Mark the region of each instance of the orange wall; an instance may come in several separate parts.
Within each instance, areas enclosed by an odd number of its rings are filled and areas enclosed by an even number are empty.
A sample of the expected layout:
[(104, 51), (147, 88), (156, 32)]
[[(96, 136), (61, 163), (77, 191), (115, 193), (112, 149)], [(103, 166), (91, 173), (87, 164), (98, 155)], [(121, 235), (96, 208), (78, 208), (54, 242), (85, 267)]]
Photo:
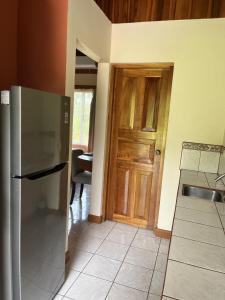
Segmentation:
[(19, 84), (24, 86), (61, 94), (65, 94), (66, 59), (67, 18), (68, 0), (20, 0), (18, 15), (19, 21), (19, 28), (18, 35), (19, 39), (18, 46), (18, 72)]
[(7, 89), (12, 85), (17, 83), (17, 4), (18, 0), (5, 0), (1, 1), (1, 5), (0, 12), (1, 10), (0, 21), (0, 36), (1, 40), (0, 45), (0, 90)]

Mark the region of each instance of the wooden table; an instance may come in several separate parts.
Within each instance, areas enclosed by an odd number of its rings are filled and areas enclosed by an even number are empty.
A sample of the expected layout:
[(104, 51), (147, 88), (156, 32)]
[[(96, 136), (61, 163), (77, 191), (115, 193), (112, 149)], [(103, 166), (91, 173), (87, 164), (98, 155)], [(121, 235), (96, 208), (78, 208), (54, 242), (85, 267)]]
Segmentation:
[(92, 166), (93, 156), (83, 154), (79, 156), (78, 155), (78, 160), (79, 168), (87, 171), (92, 172)]

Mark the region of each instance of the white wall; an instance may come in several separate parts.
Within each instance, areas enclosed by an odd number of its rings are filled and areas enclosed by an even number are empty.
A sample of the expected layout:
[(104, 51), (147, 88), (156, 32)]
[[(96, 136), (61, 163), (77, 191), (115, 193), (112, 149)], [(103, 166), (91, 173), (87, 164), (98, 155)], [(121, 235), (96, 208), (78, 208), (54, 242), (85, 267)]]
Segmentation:
[(100, 63), (98, 67), (97, 93), (96, 97), (98, 100), (96, 103), (95, 129), (94, 146), (93, 168), (92, 177), (92, 188), (90, 213), (94, 215), (101, 216), (102, 214), (102, 198), (104, 179), (104, 166), (105, 150), (105, 146), (107, 130), (108, 104), (109, 80), (110, 69), (108, 63)]
[[(73, 99), (74, 87), (75, 63), (76, 47), (88, 56), (99, 63), (98, 68), (97, 81), (100, 88), (97, 87), (97, 91), (96, 104), (97, 108), (96, 115), (95, 134), (93, 173), (91, 205), (91, 209), (90, 213), (96, 215), (101, 215), (103, 178), (103, 165), (105, 149), (105, 130), (108, 93), (108, 79), (111, 42), (111, 23), (99, 8), (93, 0), (68, 0), (68, 23), (67, 46), (67, 57), (66, 80), (66, 95), (70, 96)], [(71, 105), (71, 113), (73, 110), (73, 100)], [(72, 117), (71, 119), (71, 129), (72, 127)]]
[(181, 151), (181, 145), (183, 141), (187, 141), (218, 144), (223, 144), (225, 103), (225, 19), (210, 19), (206, 20), (193, 20), (134, 23), (126, 24), (113, 24), (112, 29), (111, 63), (135, 63), (172, 62), (175, 64), (174, 71), (167, 141), (165, 158), (158, 227), (167, 230), (171, 229), (175, 205), (179, 174), (179, 166)]
[(97, 61), (104, 62), (109, 62), (110, 57), (111, 37), (111, 23), (99, 8), (93, 0), (68, 0), (68, 23), (67, 46), (67, 57), (66, 80), (66, 95), (73, 96), (74, 84), (75, 60), (75, 52), (77, 47), (83, 51), (86, 55), (93, 59)]

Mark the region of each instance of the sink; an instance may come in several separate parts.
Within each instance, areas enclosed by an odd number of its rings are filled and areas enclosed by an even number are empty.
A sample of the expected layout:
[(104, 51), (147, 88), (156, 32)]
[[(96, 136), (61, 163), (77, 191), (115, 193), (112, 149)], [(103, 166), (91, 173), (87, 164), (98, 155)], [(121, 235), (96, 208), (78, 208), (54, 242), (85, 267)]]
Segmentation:
[(217, 202), (225, 202), (224, 200), (225, 196), (225, 192), (206, 188), (199, 187), (187, 185), (183, 185), (183, 188), (182, 195), (186, 196), (190, 196), (202, 198)]

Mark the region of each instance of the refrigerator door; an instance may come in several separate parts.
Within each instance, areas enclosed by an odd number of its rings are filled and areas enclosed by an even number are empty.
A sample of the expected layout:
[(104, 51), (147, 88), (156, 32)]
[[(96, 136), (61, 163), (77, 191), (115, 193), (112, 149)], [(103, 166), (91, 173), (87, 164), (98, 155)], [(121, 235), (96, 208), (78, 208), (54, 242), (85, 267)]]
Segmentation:
[(10, 118), (9, 105), (0, 104), (0, 271), (0, 299), (12, 300), (11, 279), (11, 260), (10, 225), (10, 154), (10, 136), (9, 132), (10, 124)]
[(17, 86), (13, 86), (11, 90), (10, 108), (11, 120), (11, 164), (12, 162), (11, 169), (12, 175), (22, 176), (28, 174), (34, 173), (41, 170), (45, 170), (53, 167), (63, 162), (68, 162), (69, 144), (69, 114), (70, 102), (69, 98), (50, 93)]
[(67, 164), (61, 171), (57, 171), (48, 175), (44, 174), (37, 177), (20, 179), (12, 178), (12, 217), (13, 221), (12, 228), (13, 270), (13, 300), (46, 300), (53, 299), (58, 290), (64, 281), (65, 263), (66, 214), (66, 206), (67, 198), (66, 186), (68, 169)]

